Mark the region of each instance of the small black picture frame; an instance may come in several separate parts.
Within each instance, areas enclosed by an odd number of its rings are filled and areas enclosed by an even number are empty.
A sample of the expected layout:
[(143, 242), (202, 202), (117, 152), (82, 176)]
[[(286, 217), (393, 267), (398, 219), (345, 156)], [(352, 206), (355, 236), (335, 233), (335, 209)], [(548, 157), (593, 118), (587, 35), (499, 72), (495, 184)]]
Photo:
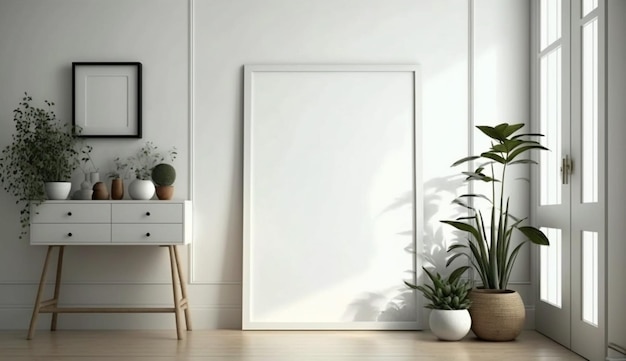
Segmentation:
[(72, 62), (72, 87), (73, 125), (81, 128), (80, 137), (103, 138), (142, 138), (142, 64), (138, 62)]

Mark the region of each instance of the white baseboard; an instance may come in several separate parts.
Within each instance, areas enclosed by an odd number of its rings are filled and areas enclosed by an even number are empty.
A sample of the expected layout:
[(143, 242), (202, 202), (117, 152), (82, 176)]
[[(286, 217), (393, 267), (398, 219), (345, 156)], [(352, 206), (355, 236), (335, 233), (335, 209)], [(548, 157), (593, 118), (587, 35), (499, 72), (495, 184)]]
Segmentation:
[(535, 309), (534, 305), (532, 306), (526, 306), (526, 310), (525, 308), (526, 314), (524, 330), (535, 330)]
[[(58, 320), (58, 329), (79, 330), (88, 330), (151, 329), (160, 330), (175, 329), (174, 314), (96, 314), (90, 313), (88, 314), (60, 314)], [(191, 307), (193, 329), (241, 329), (242, 322), (241, 315), (241, 306), (229, 306)], [(29, 325), (32, 312), (32, 306), (0, 307), (0, 330), (27, 330)], [(527, 307), (525, 325), (524, 330), (535, 330), (535, 307)], [(44, 330), (49, 328), (51, 314), (41, 314), (38, 320), (37, 329)]]

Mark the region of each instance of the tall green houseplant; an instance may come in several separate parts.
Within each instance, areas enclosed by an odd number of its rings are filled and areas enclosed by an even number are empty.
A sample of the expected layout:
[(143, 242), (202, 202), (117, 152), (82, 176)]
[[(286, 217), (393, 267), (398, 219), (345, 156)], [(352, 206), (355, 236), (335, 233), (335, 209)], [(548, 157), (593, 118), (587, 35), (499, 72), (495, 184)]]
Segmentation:
[[(491, 195), (472, 193), (461, 195), (455, 202), (469, 209), (470, 215), (453, 220), (441, 221), (469, 234), (468, 243), (453, 244), (447, 251), (454, 253), (448, 260), (447, 266), (459, 257), (467, 257), (481, 279), (484, 288), (506, 290), (511, 272), (522, 246), (528, 241), (540, 245), (549, 245), (549, 240), (543, 232), (535, 227), (523, 224), (527, 218), (515, 218), (509, 211), (509, 198), (506, 194), (507, 169), (512, 166), (538, 163), (528, 156), (532, 150), (548, 150), (543, 145), (532, 139), (543, 135), (528, 133), (517, 134), (525, 124), (511, 124), (503, 123), (494, 127), (488, 126), (476, 126), (479, 130), (491, 139), (491, 147), (479, 155), (462, 158), (451, 166), (456, 166), (471, 161), (481, 161), (474, 171), (464, 172), (467, 182), (483, 182), (491, 184)], [(490, 204), (490, 213), (484, 216), (482, 211), (473, 205), (471, 201), (481, 198)], [(514, 246), (511, 241), (515, 231), (520, 231), (524, 241)]]
[(54, 103), (45, 100), (47, 108), (42, 108), (31, 105), (33, 98), (26, 93), (17, 107), (13, 112), (13, 118), (15, 125), (15, 131), (12, 135), (12, 143), (3, 148), (0, 157), (0, 181), (6, 191), (17, 198), (16, 203), (24, 203), (20, 219), (22, 227), (27, 227), (30, 219), (29, 209), (31, 201), (39, 202), (46, 199), (43, 184), (47, 182), (70, 180), (73, 172), (79, 165), (80, 151), (79, 146), (81, 141), (74, 135), (81, 130), (74, 127), (69, 123), (58, 119), (53, 109)]

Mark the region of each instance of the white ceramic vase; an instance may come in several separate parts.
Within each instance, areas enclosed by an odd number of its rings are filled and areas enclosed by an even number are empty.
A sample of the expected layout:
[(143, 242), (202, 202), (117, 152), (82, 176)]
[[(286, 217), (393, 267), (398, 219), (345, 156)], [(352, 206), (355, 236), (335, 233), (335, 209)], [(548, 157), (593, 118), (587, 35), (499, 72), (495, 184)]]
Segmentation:
[(467, 335), (471, 326), (471, 318), (468, 309), (460, 310), (444, 310), (432, 309), (429, 320), (430, 329), (439, 339), (447, 341), (458, 341)]
[(45, 182), (44, 186), (47, 197), (50, 200), (63, 200), (67, 199), (70, 193), (71, 189), (71, 182)]
[(146, 180), (136, 179), (131, 182), (128, 188), (128, 192), (131, 199), (138, 200), (148, 200), (154, 197), (155, 192), (155, 188), (154, 183), (150, 180)]

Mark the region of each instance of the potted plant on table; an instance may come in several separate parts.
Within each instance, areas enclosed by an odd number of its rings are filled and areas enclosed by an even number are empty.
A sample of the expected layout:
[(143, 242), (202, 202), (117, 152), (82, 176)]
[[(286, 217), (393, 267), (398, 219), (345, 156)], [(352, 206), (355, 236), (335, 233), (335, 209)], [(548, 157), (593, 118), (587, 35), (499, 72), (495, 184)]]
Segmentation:
[(114, 159), (114, 162), (116, 169), (108, 173), (109, 178), (111, 178), (111, 199), (118, 200), (123, 199), (124, 195), (124, 180), (127, 176), (129, 165), (128, 163), (121, 160), (119, 156)]
[[(448, 252), (455, 253), (448, 260), (447, 265), (459, 257), (467, 257), (472, 267), (478, 274), (483, 286), (473, 290), (470, 294), (472, 305), (470, 312), (472, 319), (472, 330), (481, 339), (497, 341), (513, 340), (518, 336), (524, 326), (525, 312), (524, 305), (518, 293), (507, 288), (511, 272), (522, 246), (528, 241), (538, 245), (549, 245), (549, 241), (545, 234), (535, 227), (522, 225), (527, 218), (516, 218), (509, 212), (510, 204), (506, 191), (507, 170), (511, 166), (538, 163), (528, 157), (528, 153), (533, 150), (548, 150), (532, 138), (542, 134), (516, 134), (525, 124), (510, 124), (504, 123), (496, 126), (477, 126), (479, 130), (490, 138), (492, 143), (490, 148), (478, 155), (462, 158), (452, 165), (456, 166), (472, 160), (482, 160), (474, 171), (464, 172), (467, 182), (484, 182), (491, 185), (491, 195), (473, 193), (461, 195), (455, 202), (467, 208), (470, 212), (469, 216), (442, 221), (461, 231), (469, 233), (467, 241), (450, 246)], [(487, 201), (489, 212), (485, 217), (479, 208), (471, 204), (468, 200), (476, 200)], [(519, 233), (523, 238), (519, 244), (513, 244), (512, 239), (513, 233)]]
[(405, 281), (405, 284), (411, 288), (421, 291), (425, 298), (431, 302), (424, 307), (432, 309), (429, 319), (429, 325), (431, 330), (439, 339), (449, 341), (456, 341), (461, 339), (466, 336), (470, 329), (471, 323), (471, 319), (468, 309), (472, 303), (468, 296), (472, 286), (471, 280), (462, 280), (461, 276), (469, 266), (457, 268), (449, 277), (444, 278), (438, 273), (432, 273), (427, 268), (422, 267), (432, 283), (432, 286), (427, 284), (421, 285), (415, 285)]
[(12, 136), (12, 143), (3, 149), (0, 158), (0, 180), (5, 190), (17, 198), (17, 203), (23, 203), (20, 220), (22, 227), (28, 226), (30, 219), (30, 202), (36, 203), (49, 199), (66, 199), (71, 189), (71, 184), (70, 180), (73, 172), (78, 167), (80, 153), (79, 148), (80, 140), (74, 135), (80, 132), (80, 128), (74, 127), (69, 123), (59, 120), (53, 110), (54, 103), (46, 100), (47, 108), (41, 108), (31, 105), (32, 97), (25, 93), (18, 107), (14, 111), (15, 132)]
[(155, 166), (167, 160), (171, 162), (175, 161), (177, 154), (175, 147), (165, 152), (160, 152), (157, 147), (149, 140), (135, 155), (128, 158), (128, 163), (130, 167), (135, 174), (136, 178), (129, 186), (129, 194), (132, 199), (141, 199), (145, 200), (150, 199), (155, 195), (155, 186), (151, 179), (151, 173)]
[(154, 167), (151, 173), (152, 179), (156, 186), (156, 192), (158, 199), (163, 200), (169, 200), (173, 198), (174, 190), (173, 184), (176, 178), (175, 168), (169, 164), (165, 163), (161, 163)]

